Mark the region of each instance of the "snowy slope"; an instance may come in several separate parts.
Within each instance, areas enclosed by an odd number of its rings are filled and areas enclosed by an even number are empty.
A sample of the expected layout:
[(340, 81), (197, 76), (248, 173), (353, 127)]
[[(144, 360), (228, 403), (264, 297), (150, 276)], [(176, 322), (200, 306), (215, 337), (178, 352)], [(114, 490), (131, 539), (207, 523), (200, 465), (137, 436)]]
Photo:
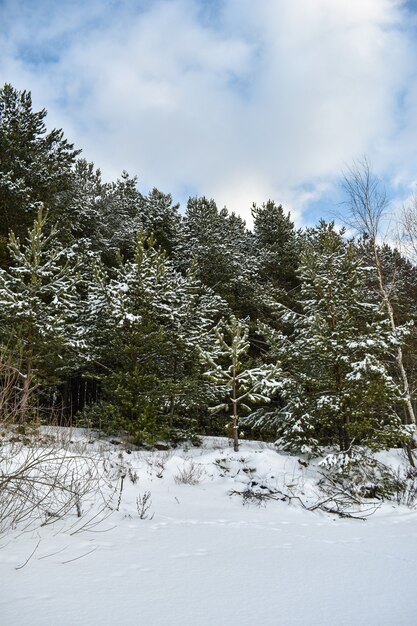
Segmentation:
[[(314, 491), (312, 470), (299, 465), (296, 458), (280, 455), (264, 444), (243, 443), (239, 453), (234, 453), (224, 440), (211, 439), (200, 449), (122, 454), (138, 477), (134, 485), (126, 476), (119, 511), (93, 519), (96, 505), (85, 503), (83, 518), (71, 517), (36, 530), (14, 531), (1, 538), (0, 561), (1, 588), (0, 603), (0, 623), (5, 626), (141, 625), (157, 626), (272, 625), (325, 625), (410, 626), (417, 623), (417, 597), (414, 586), (417, 557), (417, 513), (406, 508), (385, 504), (366, 521), (343, 519), (320, 512), (310, 512), (294, 504), (274, 500), (265, 506), (243, 505), (240, 496), (229, 496), (230, 489), (241, 490), (253, 479), (278, 487), (295, 483), (308, 500)], [(136, 499), (150, 491), (152, 501), (148, 519), (140, 519)], [(181, 473), (190, 473), (200, 480), (194, 485), (179, 483)], [(108, 458), (115, 460), (118, 453), (109, 451)]]

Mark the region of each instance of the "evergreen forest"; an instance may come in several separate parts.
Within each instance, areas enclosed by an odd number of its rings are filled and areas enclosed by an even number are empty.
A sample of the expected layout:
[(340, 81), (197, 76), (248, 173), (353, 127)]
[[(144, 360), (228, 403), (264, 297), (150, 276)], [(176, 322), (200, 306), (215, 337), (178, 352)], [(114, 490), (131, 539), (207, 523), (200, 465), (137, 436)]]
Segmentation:
[(417, 308), (417, 271), (412, 250), (417, 241), (417, 210), (408, 206), (398, 224), (402, 246), (383, 242), (382, 229), (389, 204), (383, 187), (366, 161), (354, 165), (344, 176), (346, 230), (322, 219), (315, 227), (297, 229), (286, 209), (273, 199), (252, 207), (253, 228), (249, 230), (241, 217), (205, 197), (191, 197), (181, 210), (166, 190), (141, 193), (137, 178), (123, 171), (117, 181), (103, 181), (98, 164), (88, 163), (60, 129), (47, 129), (47, 110), (33, 111), (31, 93), (6, 84), (0, 90), (0, 419), (23, 430), (42, 423), (87, 426), (124, 439), (139, 447), (197, 441), (200, 435), (229, 436), (237, 451), (241, 437), (276, 442), (280, 449), (316, 456), (329, 448), (346, 453), (359, 445), (375, 450), (404, 447), (413, 466), (416, 435), (417, 333), (413, 324)]

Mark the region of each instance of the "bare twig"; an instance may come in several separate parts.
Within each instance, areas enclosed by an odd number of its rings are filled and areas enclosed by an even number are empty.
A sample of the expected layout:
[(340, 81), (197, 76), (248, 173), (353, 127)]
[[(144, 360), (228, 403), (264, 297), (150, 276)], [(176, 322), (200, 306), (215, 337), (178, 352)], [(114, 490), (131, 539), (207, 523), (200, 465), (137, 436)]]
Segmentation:
[(17, 570), (19, 570), (26, 566), (27, 564), (33, 556), (38, 548), (41, 542), (41, 540), (40, 538), (37, 544), (32, 552), (23, 564), (15, 568)]
[(62, 564), (65, 564), (76, 561), (89, 555), (97, 550), (97, 547), (95, 547), (88, 552), (84, 554), (79, 556), (72, 559), (67, 560), (62, 562)]

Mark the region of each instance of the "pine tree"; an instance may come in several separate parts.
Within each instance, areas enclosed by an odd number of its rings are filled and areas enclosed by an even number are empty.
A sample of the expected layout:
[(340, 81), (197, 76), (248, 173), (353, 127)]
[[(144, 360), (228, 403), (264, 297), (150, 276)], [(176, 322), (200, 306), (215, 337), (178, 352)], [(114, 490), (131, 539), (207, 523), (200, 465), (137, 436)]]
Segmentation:
[(299, 261), (300, 247), (300, 236), (295, 230), (294, 225), (290, 218), (290, 214), (285, 214), (282, 205), (277, 205), (270, 200), (259, 208), (255, 203), (252, 208), (252, 214), (254, 225), (254, 247), (256, 255), (257, 273), (257, 279), (262, 284), (270, 284), (274, 290), (281, 289), (281, 295), (291, 291), (298, 285), (298, 281), (296, 272)]
[(22, 388), (21, 419), (25, 417), (31, 388), (56, 385), (64, 374), (69, 370), (80, 339), (80, 333), (77, 325), (78, 299), (76, 288), (78, 280), (73, 262), (74, 251), (63, 247), (58, 241), (56, 228), (47, 229), (45, 215), (40, 207), (32, 228), (23, 244), (11, 231), (8, 247), (11, 262), (8, 270), (0, 270), (0, 316), (1, 328), (0, 335), (2, 343), (12, 347), (20, 364)]
[(248, 340), (249, 332), (249, 327), (246, 320), (238, 320), (233, 314), (228, 322), (223, 320), (213, 329), (213, 344), (209, 350), (201, 351), (201, 357), (203, 361), (209, 368), (205, 373), (206, 378), (213, 384), (218, 394), (223, 397), (224, 401), (211, 409), (213, 412), (230, 410), (230, 423), (233, 434), (234, 450), (239, 451), (239, 413), (244, 412), (250, 412), (252, 405), (269, 402), (272, 394), (280, 384), (278, 377), (280, 373), (279, 368), (273, 365), (264, 365), (250, 368), (246, 367), (250, 344)]
[(5, 84), (0, 90), (0, 216), (0, 236), (2, 243), (3, 266), (5, 259), (5, 247), (9, 233), (12, 229), (16, 236), (24, 237), (37, 213), (41, 203), (46, 204), (55, 221), (62, 194), (69, 188), (72, 174), (72, 167), (79, 152), (64, 138), (62, 130), (55, 129), (47, 133), (45, 122), (47, 113), (45, 109), (33, 112), (31, 94), (25, 91), (19, 92), (9, 84)]
[(392, 359), (406, 329), (393, 333), (383, 309), (367, 290), (366, 279), (372, 268), (362, 265), (353, 242), (346, 242), (342, 233), (335, 230), (334, 225), (321, 222), (319, 227), (310, 230), (301, 257), (300, 272), (301, 289), (299, 301), (303, 313), (294, 313), (285, 308), (283, 319), (292, 323), (294, 329), (289, 337), (276, 332), (271, 340), (291, 381), (284, 393), (287, 404), (277, 417), (281, 445), (315, 452), (322, 446), (338, 444), (341, 450), (349, 450), (353, 443), (364, 443), (376, 448), (400, 443), (409, 437), (409, 432), (403, 427), (398, 413), (403, 405), (401, 392), (389, 372), (388, 362)]
[(127, 172), (123, 171), (121, 177), (114, 182), (105, 186), (101, 201), (101, 211), (102, 219), (100, 231), (102, 256), (107, 264), (113, 264), (119, 253), (125, 259), (132, 259), (135, 251), (136, 235), (138, 231), (144, 229), (140, 213), (141, 195), (137, 188), (137, 178), (129, 176)]
[(92, 342), (94, 359), (106, 365), (113, 372), (103, 377), (103, 397), (106, 404), (97, 410), (107, 411), (110, 429), (126, 428), (136, 440), (152, 443), (159, 437), (170, 438), (179, 436), (181, 430), (188, 430), (195, 422), (195, 416), (204, 406), (205, 396), (200, 374), (197, 346), (205, 346), (205, 335), (225, 310), (225, 303), (199, 281), (192, 270), (184, 277), (175, 270), (163, 251), (155, 249), (143, 233), (139, 234), (134, 261), (121, 262), (114, 276), (107, 281), (102, 271), (98, 273), (98, 281), (90, 293), (90, 305), (97, 323), (93, 329)]
[(240, 217), (234, 214), (229, 214), (226, 208), (219, 211), (214, 201), (203, 198), (189, 198), (185, 217), (180, 231), (175, 249), (175, 264), (183, 273), (194, 261), (200, 279), (228, 302), (232, 309), (238, 313), (243, 312), (248, 305), (253, 299), (252, 295), (254, 273), (249, 253), (252, 245), (252, 237), (246, 228), (245, 223)]
[(95, 168), (93, 164), (79, 158), (75, 166), (72, 185), (59, 221), (60, 230), (65, 231), (66, 241), (76, 241), (85, 248), (99, 254), (107, 266), (116, 266), (119, 255), (125, 260), (134, 258), (137, 232), (143, 230), (152, 235), (152, 225), (148, 225), (149, 219), (145, 217), (144, 207), (146, 200), (137, 189), (137, 178), (129, 176), (125, 171), (115, 182), (107, 183), (103, 182), (100, 170)]
[(155, 244), (171, 255), (174, 247), (178, 238), (180, 225), (179, 204), (173, 205), (171, 195), (162, 193), (154, 187), (147, 196), (142, 197), (140, 205), (140, 215), (145, 233), (149, 236), (153, 235), (155, 239)]
[(93, 163), (89, 163), (84, 159), (77, 159), (75, 164), (70, 188), (66, 194), (66, 199), (58, 217), (61, 238), (67, 243), (76, 242), (87, 246), (96, 251), (101, 251), (106, 244), (102, 241), (103, 219), (103, 200), (106, 195), (106, 186), (102, 179), (100, 170), (95, 168)]

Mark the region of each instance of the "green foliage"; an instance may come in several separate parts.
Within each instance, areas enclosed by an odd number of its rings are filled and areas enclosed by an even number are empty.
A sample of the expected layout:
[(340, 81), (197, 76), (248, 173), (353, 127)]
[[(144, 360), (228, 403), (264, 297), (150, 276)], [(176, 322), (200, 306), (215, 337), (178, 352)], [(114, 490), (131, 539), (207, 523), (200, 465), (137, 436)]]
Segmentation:
[(206, 403), (205, 387), (201, 379), (197, 348), (206, 342), (204, 333), (214, 324), (225, 304), (198, 280), (192, 271), (184, 277), (174, 269), (164, 253), (155, 249), (150, 241), (141, 233), (138, 237), (134, 261), (121, 262), (112, 278), (106, 278), (106, 273), (98, 269), (96, 287), (90, 291), (90, 307), (96, 321), (91, 330), (90, 342), (97, 361), (104, 364), (110, 372), (102, 375), (103, 399), (112, 406), (110, 423), (133, 433), (137, 441), (142, 437), (148, 444), (156, 439), (171, 436), (179, 429), (191, 431), (195, 425), (195, 417)]
[(238, 320), (233, 314), (228, 321), (222, 320), (212, 331), (213, 342), (209, 349), (200, 351), (201, 358), (207, 369), (204, 374), (213, 386), (217, 394), (222, 400), (221, 404), (211, 407), (212, 412), (229, 412), (236, 450), (238, 446), (238, 438), (239, 416), (240, 412), (250, 412), (253, 405), (269, 402), (272, 395), (280, 385), (280, 369), (273, 365), (262, 365), (251, 368), (247, 367), (248, 362), (249, 340), (249, 327), (246, 320)]
[(33, 221), (41, 203), (46, 205), (55, 218), (61, 201), (61, 196), (70, 186), (72, 174), (71, 169), (79, 152), (64, 138), (62, 130), (54, 129), (48, 133), (45, 125), (46, 109), (36, 112), (32, 111), (32, 101), (30, 92), (19, 92), (9, 84), (5, 84), (0, 91), (0, 237), (7, 237), (12, 229), (18, 237), (24, 237), (27, 229)]
[(389, 500), (412, 507), (415, 503), (417, 496), (417, 478), (415, 469), (410, 468), (405, 471), (401, 466), (396, 470), (386, 465), (380, 461), (366, 449), (355, 446), (348, 453), (328, 454), (320, 464), (322, 477), (319, 484), (322, 490), (331, 495), (342, 493), (357, 503), (366, 498), (374, 500)]
[(200, 280), (225, 299), (233, 310), (239, 313), (250, 314), (255, 297), (254, 270), (250, 253), (252, 246), (252, 235), (247, 231), (244, 220), (233, 213), (229, 214), (226, 208), (219, 211), (214, 201), (203, 198), (189, 198), (185, 217), (177, 239), (175, 250), (175, 264), (183, 273), (194, 263), (195, 270)]
[(269, 284), (274, 290), (278, 289), (283, 297), (294, 289), (299, 283), (296, 271), (299, 263), (300, 247), (300, 236), (295, 230), (294, 225), (290, 218), (290, 214), (285, 214), (282, 206), (276, 204), (271, 200), (259, 207), (255, 203), (252, 208), (252, 214), (254, 225), (254, 246), (256, 253), (255, 257), (257, 266), (258, 280), (263, 284)]
[(78, 278), (73, 258), (73, 250), (65, 248), (57, 241), (57, 230), (53, 227), (48, 229), (44, 212), (40, 208), (32, 228), (23, 244), (11, 231), (8, 244), (8, 250), (11, 261), (8, 270), (0, 270), (0, 342), (14, 352), (25, 376), (30, 378), (31, 385), (43, 386), (54, 384), (71, 371), (78, 348), (79, 340), (79, 329), (77, 324), (78, 308), (78, 295), (76, 289)]
[(303, 313), (294, 313), (283, 308), (282, 319), (292, 324), (293, 329), (289, 336), (277, 333), (270, 338), (292, 382), (285, 390), (286, 403), (277, 422), (281, 446), (317, 452), (322, 446), (338, 444), (342, 450), (348, 449), (353, 441), (365, 443), (375, 448), (383, 447), (396, 436), (398, 446), (410, 435), (402, 429), (398, 412), (402, 405), (401, 394), (387, 367), (386, 361), (391, 359), (400, 340), (399, 335), (393, 333), (381, 307), (367, 290), (365, 281), (370, 268), (362, 266), (352, 242), (348, 242), (335, 230), (333, 225), (322, 222), (318, 228), (310, 230), (302, 254), (299, 274), (301, 283), (299, 303)]
[[(183, 218), (169, 195), (154, 188), (145, 196), (139, 191), (137, 178), (124, 172), (115, 182), (105, 182), (96, 166), (80, 158), (61, 130), (46, 131), (46, 111), (33, 112), (30, 93), (5, 85), (0, 91), (0, 355), (0, 389), (14, 388), (9, 405), (0, 405), (0, 419), (14, 410), (10, 403), (17, 402), (19, 417), (29, 414), (29, 390), (38, 389), (40, 400), (49, 411), (61, 392), (67, 415), (98, 399), (83, 416), (107, 432), (124, 432), (133, 442), (153, 444), (160, 439), (179, 441), (197, 432), (224, 434), (224, 422), (231, 417), (236, 446), (239, 422), (268, 438), (276, 434), (285, 448), (316, 452), (329, 445), (346, 452), (359, 443), (375, 449), (409, 443), (412, 429), (404, 424), (405, 387), (397, 379), (399, 357), (407, 368), (400, 374), (415, 380), (417, 347), (415, 328), (410, 323), (417, 313), (417, 269), (388, 245), (371, 249), (369, 240), (347, 241), (345, 233), (322, 221), (318, 227), (296, 232), (289, 214), (273, 201), (252, 208), (254, 227), (250, 233), (241, 217), (204, 198), (190, 198)], [(384, 285), (385, 307), (381, 300), (381, 279)], [(390, 305), (395, 323), (386, 317)], [(83, 397), (72, 406), (72, 397)]]
[(140, 212), (143, 228), (147, 235), (155, 237), (155, 244), (169, 254), (171, 254), (178, 239), (180, 226), (179, 205), (172, 205), (172, 195), (163, 193), (154, 187), (147, 196), (142, 197), (140, 205)]

